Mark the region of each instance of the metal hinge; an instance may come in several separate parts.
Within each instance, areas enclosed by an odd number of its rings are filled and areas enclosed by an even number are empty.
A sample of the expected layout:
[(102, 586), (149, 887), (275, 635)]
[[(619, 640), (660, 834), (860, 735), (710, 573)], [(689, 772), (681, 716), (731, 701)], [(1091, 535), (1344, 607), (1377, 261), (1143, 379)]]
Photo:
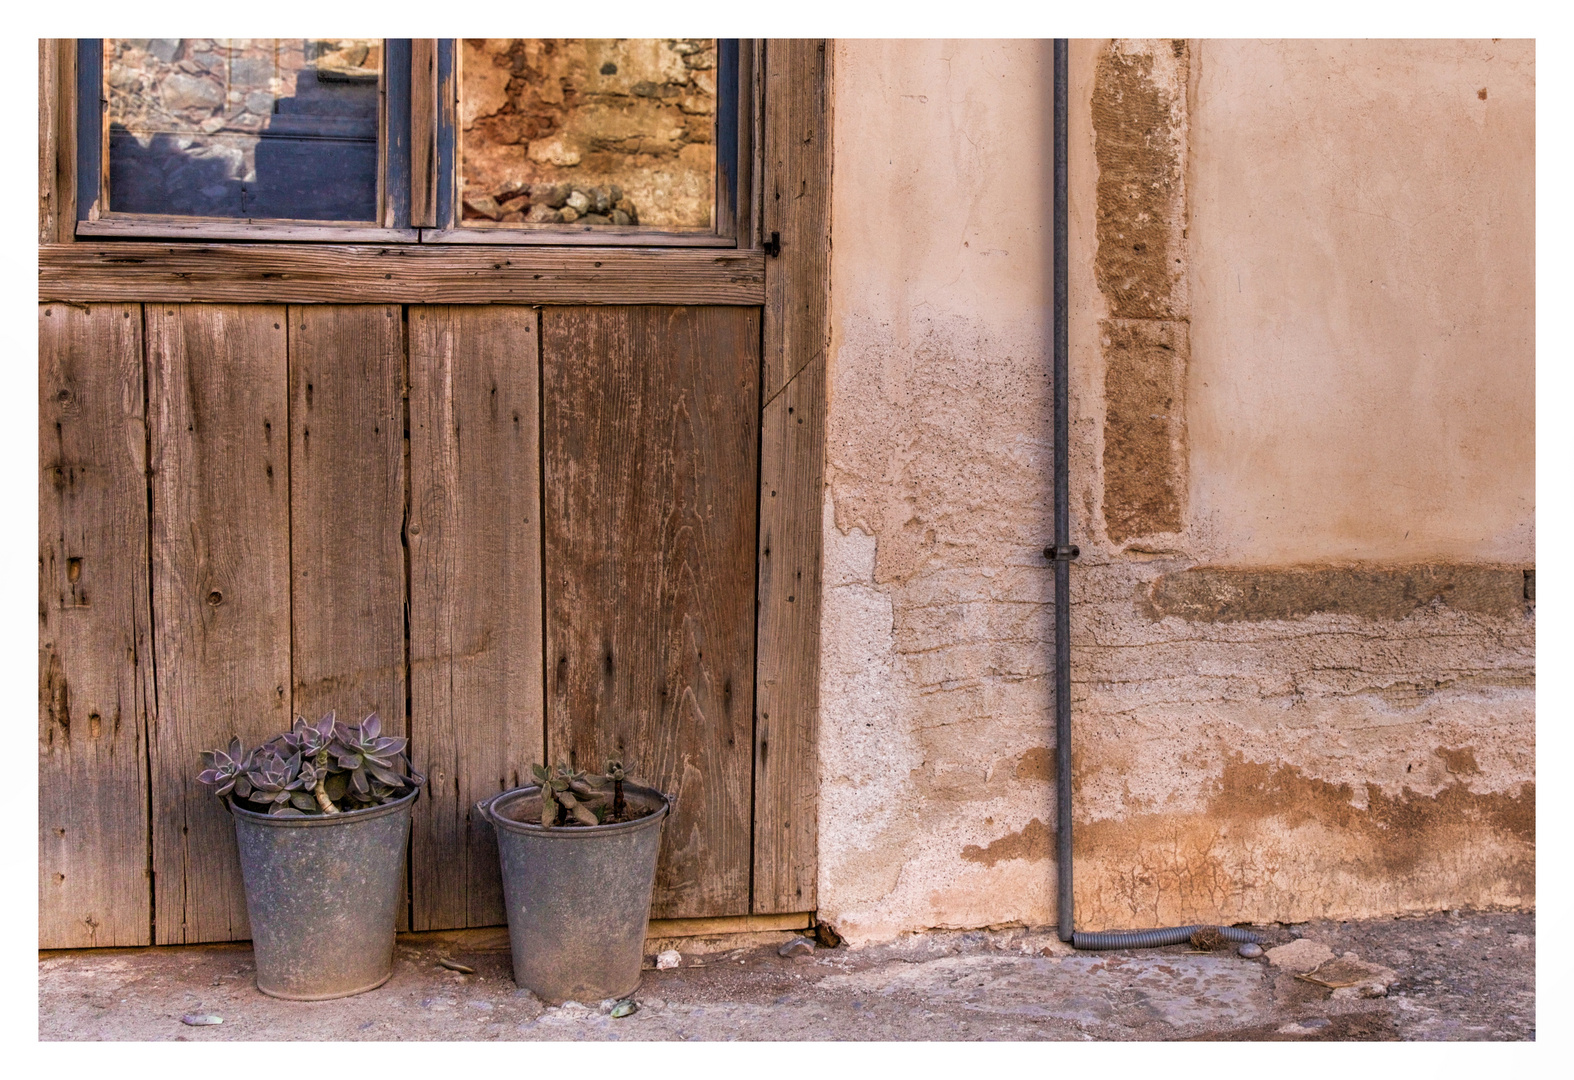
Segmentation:
[(762, 246), (765, 254), (770, 257), (774, 258), (779, 256), (781, 249), (780, 236), (779, 232), (771, 232), (769, 240), (765, 241)]

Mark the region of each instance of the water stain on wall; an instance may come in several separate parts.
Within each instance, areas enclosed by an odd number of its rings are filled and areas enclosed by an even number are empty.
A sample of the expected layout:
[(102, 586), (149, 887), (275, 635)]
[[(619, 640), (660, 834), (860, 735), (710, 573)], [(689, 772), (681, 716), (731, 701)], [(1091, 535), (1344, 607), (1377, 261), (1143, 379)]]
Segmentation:
[[(1312, 778), (1294, 766), (1247, 761), (1237, 755), (1226, 763), (1202, 812), (1137, 814), (1126, 819), (1078, 823), (1077, 911), (1081, 925), (1126, 926), (1243, 919), (1274, 909), (1281, 920), (1293, 921), (1356, 908), (1423, 910), (1453, 906), (1462, 894), (1485, 904), (1534, 905), (1535, 782), (1526, 780), (1511, 791), (1477, 792), (1459, 777), (1429, 795), (1406, 787), (1390, 794), (1368, 784), (1364, 809), (1351, 785)], [(1008, 844), (999, 849), (1002, 858), (1017, 849)]]

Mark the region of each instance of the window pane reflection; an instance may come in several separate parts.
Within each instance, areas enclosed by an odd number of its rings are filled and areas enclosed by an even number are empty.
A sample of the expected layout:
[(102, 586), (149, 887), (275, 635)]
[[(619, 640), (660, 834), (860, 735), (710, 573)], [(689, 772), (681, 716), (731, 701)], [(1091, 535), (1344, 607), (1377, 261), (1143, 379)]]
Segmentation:
[(104, 70), (109, 117), (109, 207), (112, 211), (231, 218), (273, 218), (372, 222), (377, 218), (379, 95), (382, 43), (380, 39), (105, 39)]
[(707, 230), (713, 226), (716, 170), (717, 42), (713, 39), (467, 39), (462, 42), (460, 112), (464, 224), (469, 225), (563, 224)]

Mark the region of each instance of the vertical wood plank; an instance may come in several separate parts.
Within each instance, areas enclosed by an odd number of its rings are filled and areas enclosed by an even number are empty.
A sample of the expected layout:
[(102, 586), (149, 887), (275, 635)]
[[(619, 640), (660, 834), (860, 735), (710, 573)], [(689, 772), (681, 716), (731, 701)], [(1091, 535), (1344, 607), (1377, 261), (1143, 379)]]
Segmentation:
[(410, 206), (412, 227), (432, 227), (436, 225), (436, 130), (438, 90), (437, 39), (412, 39), (410, 72), (411, 162), (411, 191)]
[(759, 555), (758, 656), (756, 678), (754, 914), (807, 911), (816, 908), (818, 763), (817, 754), (822, 527), (820, 508), (824, 455), (824, 355), (815, 359), (765, 409), (762, 424)]
[(828, 338), (831, 155), (827, 42), (810, 40), (768, 42), (766, 57), (764, 231), (781, 233), (781, 255), (766, 260), (764, 414), (762, 418), (756, 691), (754, 863), (753, 911), (757, 914), (805, 911), (817, 906), (817, 741), (826, 357)]
[(58, 202), (55, 191), (56, 158), (58, 145), (56, 79), (57, 54), (54, 39), (38, 39), (38, 102), (39, 110), (38, 183), (39, 243), (52, 243), (56, 237), (55, 217), (58, 211)]
[(141, 945), (150, 943), (150, 899), (145, 738), (154, 680), (149, 615), (146, 454), (141, 318), (138, 305), (106, 304), (88, 308), (48, 302), (39, 306), (39, 675), (39, 946), (53, 948)]
[(405, 485), (403, 384), (404, 350), (402, 310), (396, 305), (315, 305), (289, 307), (289, 363), (293, 713), (315, 719), (332, 709), (351, 723), (378, 712), (386, 734), (401, 735), (406, 731), (404, 519)]
[(76, 39), (39, 39), (39, 107), (40, 143), (39, 148), (39, 222), (41, 243), (60, 243), (74, 240), (76, 211), (75, 142), (76, 120)]
[(829, 104), (829, 46), (823, 39), (769, 40), (765, 54), (764, 197), (762, 234), (767, 241), (774, 231), (780, 236), (781, 255), (767, 259), (763, 396), (768, 402), (800, 371), (826, 349), (828, 338), (830, 235), (831, 123)]
[(548, 754), (584, 768), (600, 769), (608, 756), (621, 755), (634, 777), (677, 795), (676, 812), (664, 831), (653, 912), (655, 918), (745, 914), (749, 905), (750, 797), (756, 508), (759, 311), (753, 308), (611, 307), (545, 309), (542, 324), (543, 467), (545, 472)]
[(289, 427), (287, 393), (286, 310), (283, 306), (183, 305), (153, 304), (146, 307), (152, 471), (152, 562), (159, 705), (151, 750), (156, 931), (158, 945), (245, 939), (250, 935), (231, 819), (210, 792), (195, 780), (201, 750), (226, 747), (234, 735), (250, 747), (290, 726)]
[(412, 307), (410, 314), (410, 408), (411, 510), (407, 533), (411, 565), (411, 729), (430, 785), (415, 809), (412, 849), (414, 929), (499, 925), (505, 921), (495, 836), (470, 809), (480, 798), (529, 781), (528, 764), (542, 760), (543, 692), (541, 572), (538, 311), (529, 307)]

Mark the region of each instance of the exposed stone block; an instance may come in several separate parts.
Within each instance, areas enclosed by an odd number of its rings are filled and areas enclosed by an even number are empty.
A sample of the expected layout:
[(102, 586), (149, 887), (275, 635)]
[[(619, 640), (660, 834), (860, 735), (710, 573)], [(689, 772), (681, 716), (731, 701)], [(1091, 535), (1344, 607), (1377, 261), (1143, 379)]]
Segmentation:
[(1188, 325), (1172, 321), (1121, 319), (1103, 321), (1100, 332), (1105, 356), (1105, 420), (1103, 513), (1109, 538), (1116, 543), (1156, 533), (1175, 532), (1182, 529), (1186, 466), (1184, 399), (1188, 341)]

